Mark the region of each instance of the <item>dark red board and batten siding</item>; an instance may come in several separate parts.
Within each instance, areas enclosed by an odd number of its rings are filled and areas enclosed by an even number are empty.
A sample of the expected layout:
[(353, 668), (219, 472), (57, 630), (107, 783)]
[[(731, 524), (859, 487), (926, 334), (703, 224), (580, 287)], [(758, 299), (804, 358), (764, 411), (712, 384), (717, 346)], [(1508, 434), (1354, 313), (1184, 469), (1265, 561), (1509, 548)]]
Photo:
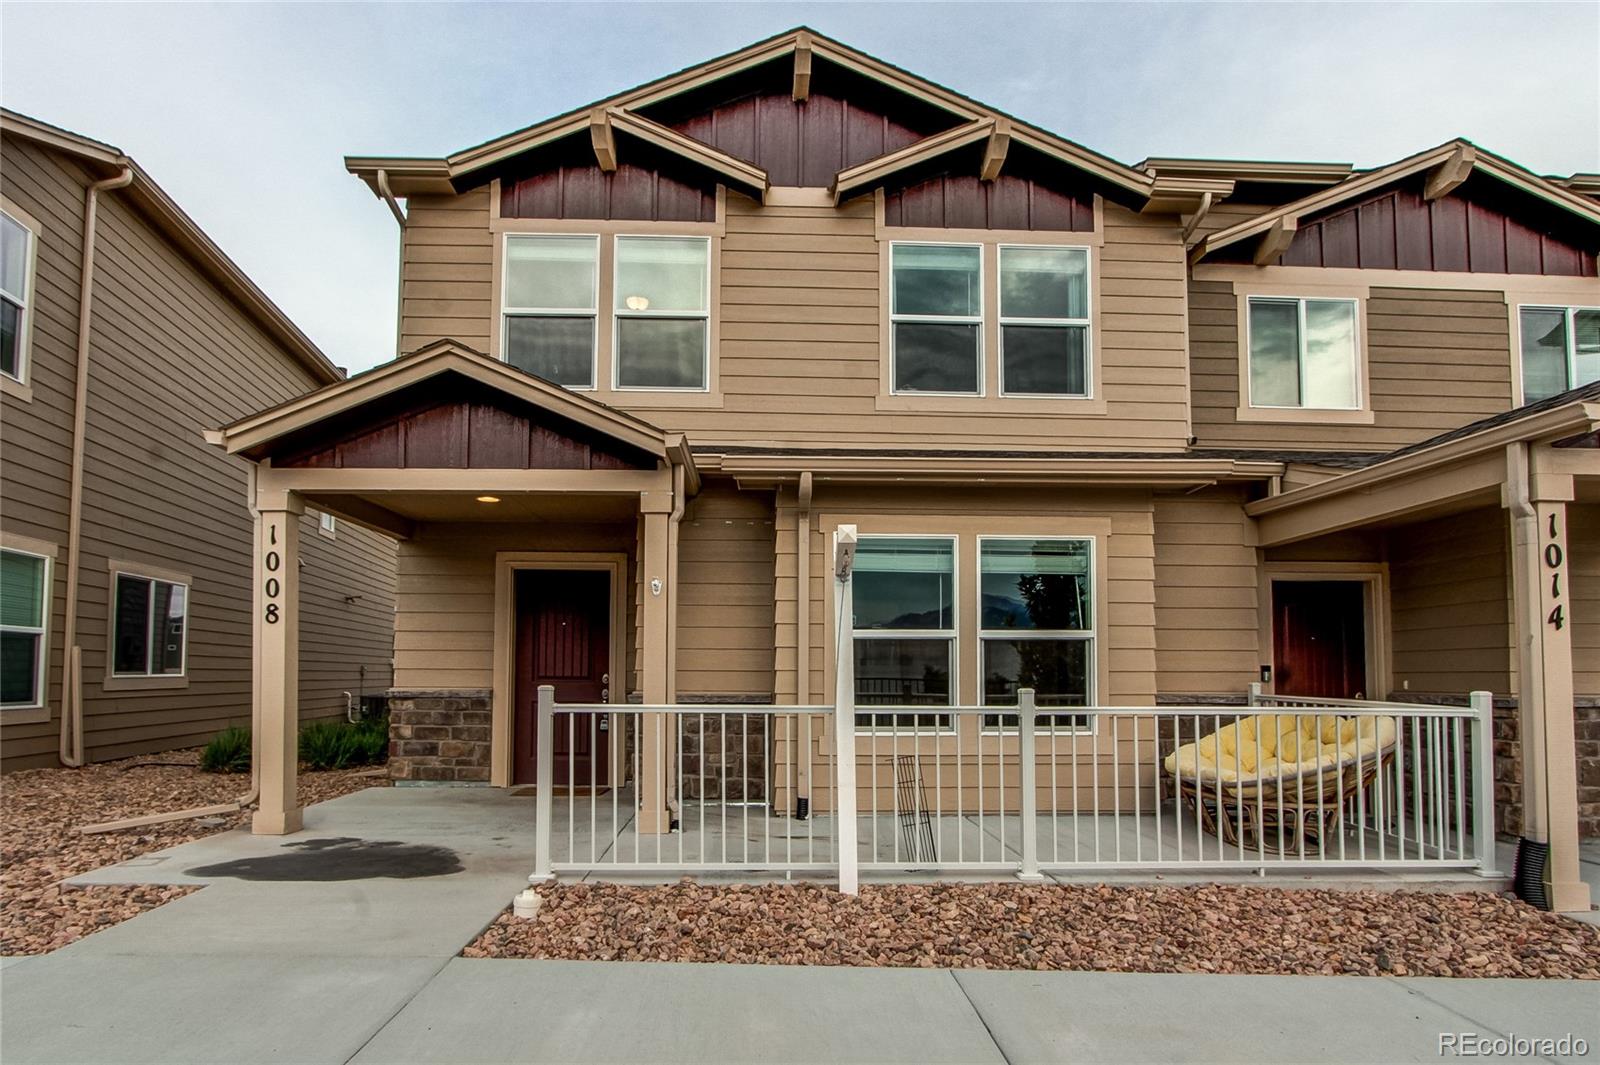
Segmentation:
[[(1312, 221), (1303, 221), (1290, 247), (1277, 261), (1279, 265), (1336, 268), (1357, 268), (1596, 277), (1595, 247), (1584, 248), (1528, 224), (1532, 219), (1502, 195), (1497, 196), (1482, 186), (1427, 202), (1418, 185), (1395, 188)], [(1241, 262), (1249, 262), (1252, 245), (1243, 241), (1217, 258)]]

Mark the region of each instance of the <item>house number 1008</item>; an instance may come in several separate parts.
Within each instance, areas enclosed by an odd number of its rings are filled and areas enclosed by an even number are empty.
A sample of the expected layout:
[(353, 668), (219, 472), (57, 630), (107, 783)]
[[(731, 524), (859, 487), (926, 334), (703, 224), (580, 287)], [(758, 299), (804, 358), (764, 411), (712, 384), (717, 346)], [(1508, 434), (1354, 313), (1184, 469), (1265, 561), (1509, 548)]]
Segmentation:
[(1556, 516), (1552, 513), (1549, 517), (1548, 534), (1550, 539), (1543, 551), (1543, 560), (1550, 573), (1550, 594), (1554, 605), (1547, 616), (1547, 623), (1559, 631), (1564, 627), (1564, 607), (1562, 602), (1561, 581), (1561, 567), (1564, 560), (1564, 552), (1559, 542), (1559, 532)]
[[(263, 559), (264, 567), (268, 574), (263, 588), (267, 602), (264, 613), (264, 620), (269, 624), (279, 623), (281, 616), (281, 607), (277, 600), (281, 592), (281, 581), (275, 574), (281, 568), (282, 560), (280, 552), (274, 546), (270, 546)], [(276, 545), (278, 541), (276, 524), (268, 524), (269, 545)]]

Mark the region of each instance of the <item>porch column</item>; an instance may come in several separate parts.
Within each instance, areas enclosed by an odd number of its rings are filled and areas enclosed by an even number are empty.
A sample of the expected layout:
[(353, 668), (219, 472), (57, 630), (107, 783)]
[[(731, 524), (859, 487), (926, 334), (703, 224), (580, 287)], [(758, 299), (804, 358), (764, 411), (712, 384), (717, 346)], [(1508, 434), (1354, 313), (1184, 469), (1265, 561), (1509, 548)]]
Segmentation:
[(299, 521), (304, 505), (294, 493), (280, 492), (261, 504), (255, 519), (256, 543), (253, 634), (258, 734), (255, 741), (256, 772), (260, 790), (259, 803), (252, 821), (253, 834), (284, 835), (301, 830), (303, 811), (297, 796), (298, 722)]
[[(1549, 843), (1548, 873), (1552, 909), (1559, 911), (1588, 910), (1589, 890), (1579, 877), (1577, 788), (1570, 589), (1568, 583), (1567, 503), (1573, 499), (1572, 476), (1538, 473), (1537, 448), (1514, 444), (1508, 451), (1507, 505), (1512, 510), (1513, 600), (1517, 646), (1518, 690), (1523, 769), (1524, 836), (1533, 841)], [(1526, 502), (1519, 498), (1525, 487)]]
[[(642, 529), (640, 567), (641, 592), (639, 657), (641, 665), (643, 702), (647, 705), (663, 705), (672, 701), (668, 632), (671, 596), (675, 594), (676, 574), (670, 571), (669, 526), (673, 506), (672, 492), (648, 491), (640, 494)], [(640, 715), (639, 758), (639, 831), (643, 834), (667, 833), (670, 829), (667, 781), (675, 723), (664, 714), (644, 714)]]

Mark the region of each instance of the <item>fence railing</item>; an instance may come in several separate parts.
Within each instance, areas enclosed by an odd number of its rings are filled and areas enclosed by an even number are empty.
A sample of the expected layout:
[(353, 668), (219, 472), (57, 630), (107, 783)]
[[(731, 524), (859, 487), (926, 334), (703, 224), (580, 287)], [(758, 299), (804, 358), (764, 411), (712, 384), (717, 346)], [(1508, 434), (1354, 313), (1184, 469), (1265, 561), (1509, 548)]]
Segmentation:
[[(1038, 707), (1027, 689), (1009, 706), (875, 706), (841, 716), (828, 706), (714, 705), (556, 705), (549, 689), (540, 689), (536, 878), (558, 873), (799, 872), (1012, 872), (1022, 877), (1139, 869), (1193, 871), (1337, 868), (1492, 868), (1493, 855), (1492, 728), (1489, 694), (1474, 692), (1467, 707), (1269, 696), (1254, 690), (1244, 706)], [(854, 786), (839, 794), (836, 750), (854, 750)], [(837, 841), (854, 827), (855, 845), (841, 855)]]

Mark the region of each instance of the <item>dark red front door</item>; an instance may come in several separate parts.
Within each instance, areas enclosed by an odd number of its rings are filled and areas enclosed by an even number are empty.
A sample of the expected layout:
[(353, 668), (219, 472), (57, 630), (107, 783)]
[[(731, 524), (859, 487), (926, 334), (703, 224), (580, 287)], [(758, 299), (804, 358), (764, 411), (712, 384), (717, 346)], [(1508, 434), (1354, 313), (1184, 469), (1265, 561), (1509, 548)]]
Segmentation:
[[(557, 703), (597, 703), (606, 701), (610, 684), (610, 573), (603, 571), (567, 570), (520, 570), (516, 572), (516, 678), (513, 784), (535, 783), (537, 775), (536, 721), (537, 687), (553, 684)], [(608, 783), (608, 723), (602, 715), (556, 715), (554, 719), (553, 768), (556, 785), (602, 786)]]
[(1359, 698), (1367, 696), (1364, 585), (1358, 581), (1274, 581), (1273, 588), (1274, 689), (1278, 694), (1332, 698)]

